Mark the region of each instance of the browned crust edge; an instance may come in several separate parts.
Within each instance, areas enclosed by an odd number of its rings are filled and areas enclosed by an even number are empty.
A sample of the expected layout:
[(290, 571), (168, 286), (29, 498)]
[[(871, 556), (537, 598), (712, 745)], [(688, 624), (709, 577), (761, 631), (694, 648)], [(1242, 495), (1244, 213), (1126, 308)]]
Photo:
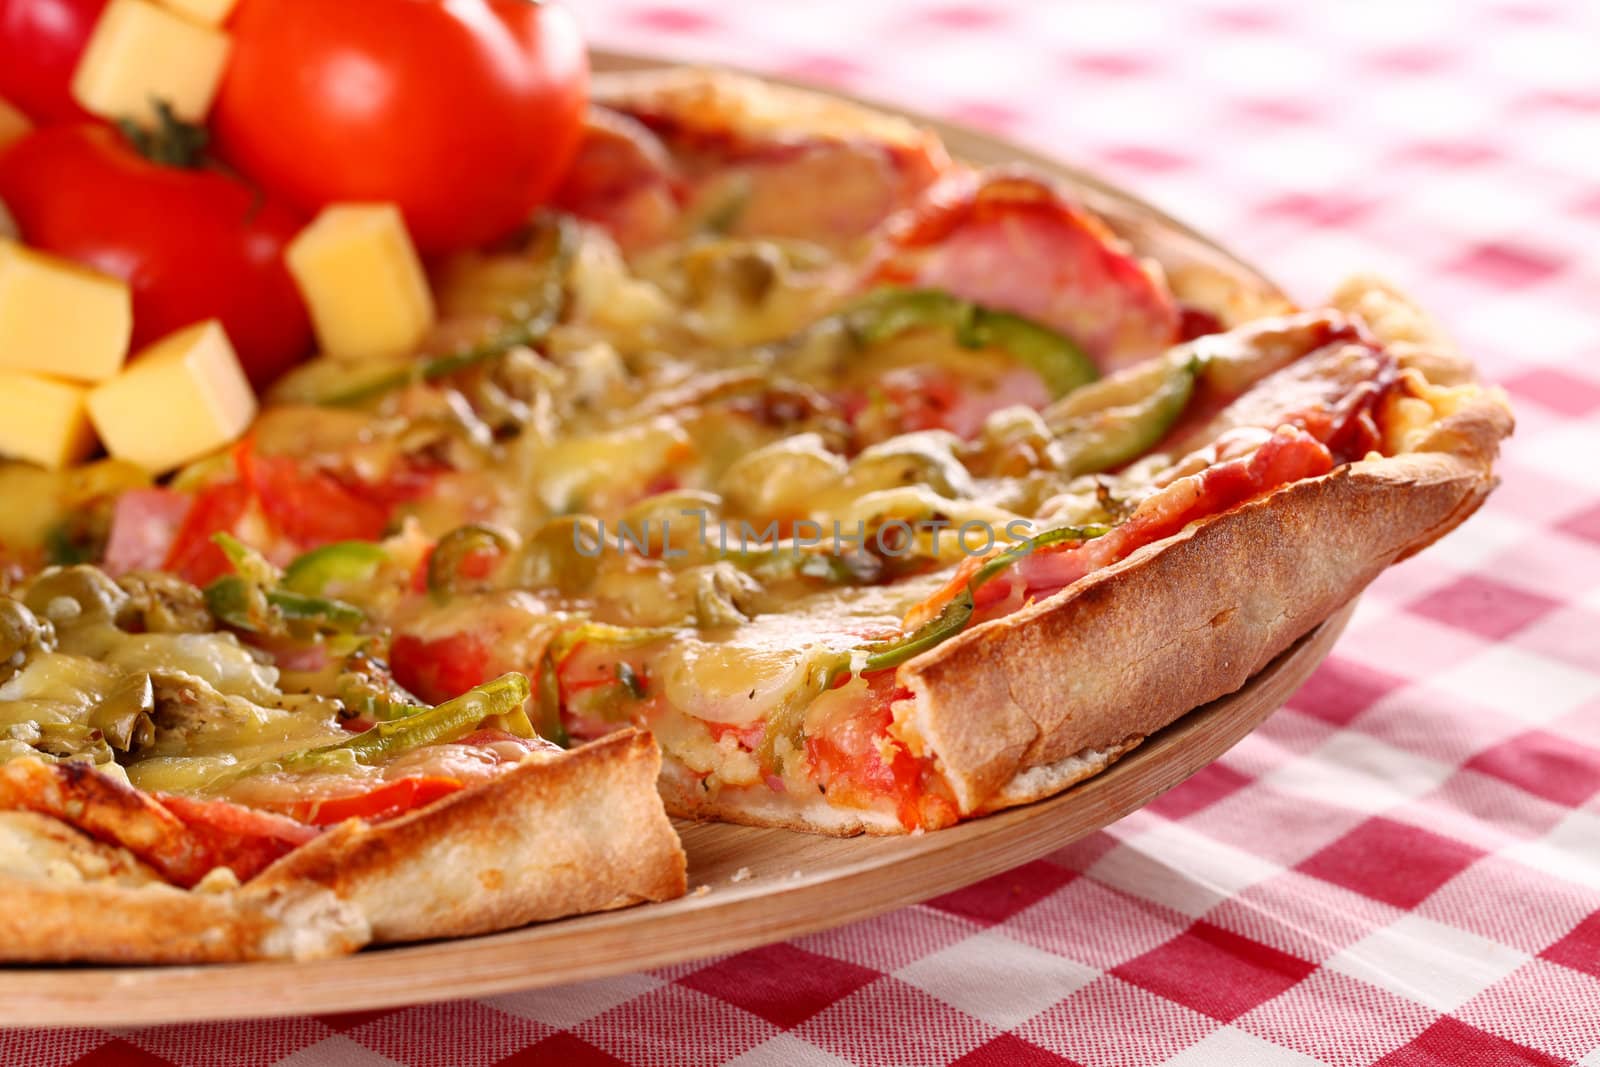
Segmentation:
[[(0, 890), (9, 905), (0, 919), (0, 959), (13, 962), (206, 963), (275, 958), (309, 959), (345, 954), (368, 944), (473, 935), (555, 918), (680, 896), (686, 890), (686, 857), (655, 790), (660, 754), (650, 735), (629, 729), (545, 761), (529, 762), (400, 818), (376, 825), (351, 819), (284, 857), (240, 888), (218, 892), (179, 889), (164, 883), (126, 884), (110, 880), (76, 881), (0, 873)], [(84, 837), (82, 848), (106, 848)]]
[(629, 729), (548, 760), (523, 764), (484, 785), (450, 796), (412, 814), (378, 825), (349, 821), (286, 856), (247, 885), (248, 894), (320, 886), (356, 908), (370, 924), (373, 942), (391, 942), (473, 935), (579, 913), (607, 910), (679, 896), (686, 890), (686, 857), (655, 790), (661, 755), (651, 735)]
[(1492, 461), (1512, 422), (1504, 402), (1487, 390), (1433, 426), (1418, 452), (1355, 462), (1319, 478), (1298, 482), (1154, 543), (1047, 600), (975, 628), (901, 667), (900, 680), (915, 698), (904, 728), (931, 751), (965, 813), (1030, 802), (1062, 788), (1045, 780), (1036, 788), (1016, 788), (1018, 777), (1082, 751), (1107, 748), (1128, 737), (1154, 733), (1186, 712), (1236, 689), (1286, 648), (1361, 591), (1384, 568), (1426, 546), (1464, 521), (1493, 489)]
[(242, 908), (231, 897), (195, 893), (160, 884), (137, 887), (97, 883), (65, 884), (0, 875), (0, 892), (6, 900), (5, 914), (0, 916), (0, 957), (9, 962), (202, 963), (259, 958), (261, 946), (277, 922), (258, 910)]

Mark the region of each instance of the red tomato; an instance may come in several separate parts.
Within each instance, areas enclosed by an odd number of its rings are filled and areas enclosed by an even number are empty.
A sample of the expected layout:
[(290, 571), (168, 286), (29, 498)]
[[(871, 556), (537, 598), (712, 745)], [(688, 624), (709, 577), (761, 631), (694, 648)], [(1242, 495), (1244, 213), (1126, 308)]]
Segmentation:
[(301, 822), (319, 826), (333, 825), (351, 817), (374, 821), (391, 818), (427, 804), (462, 789), (462, 783), (456, 779), (433, 776), (413, 776), (386, 782), (365, 793), (315, 800), (300, 800), (289, 808), (287, 814)]
[(0, 0), (0, 54), (6, 58), (0, 65), (0, 96), (24, 111), (35, 120), (42, 123), (89, 117), (70, 95), (71, 78), (93, 28), (109, 0)]
[(210, 859), (202, 866), (228, 866), (243, 882), (259, 873), (277, 859), (316, 837), (319, 831), (284, 816), (256, 810), (219, 800), (207, 800), (168, 794), (155, 794), (155, 800), (183, 823), (189, 833), (192, 851)]
[(957, 811), (949, 798), (927, 789), (922, 766), (903, 745), (888, 738), (893, 701), (905, 695), (887, 674), (871, 679), (872, 686), (860, 707), (830, 718), (817, 733), (806, 735), (806, 749), (816, 780), (825, 787), (831, 802), (866, 806), (883, 797), (892, 801), (904, 829), (933, 829), (956, 822)]
[(124, 492), (115, 499), (105, 553), (100, 566), (115, 577), (134, 570), (155, 570), (163, 565), (193, 505), (193, 499), (187, 494), (159, 487)]
[(205, 488), (197, 494), (177, 530), (161, 567), (198, 586), (204, 586), (214, 579), (232, 572), (232, 564), (210, 538), (219, 531), (232, 532), (252, 503), (252, 495), (247, 487), (235, 481)]
[(0, 155), (0, 194), (29, 244), (128, 280), (134, 292), (134, 344), (141, 345), (204, 318), (220, 318), (254, 384), (267, 383), (307, 353), (312, 345), (309, 318), (281, 256), (303, 222), (296, 214), (233, 177), (214, 171), (161, 166), (142, 157), (114, 129), (84, 123), (38, 129)]
[[(138, 507), (116, 509), (110, 545), (128, 541), (130, 559), (136, 546), (141, 561), (160, 549), (156, 538), (167, 537), (162, 568), (200, 586), (232, 571), (232, 566), (211, 539), (218, 531), (239, 534), (241, 521), (255, 508), (266, 520), (269, 544), (261, 544), (259, 536), (245, 538), (272, 558), (278, 548), (290, 554), (342, 540), (377, 540), (384, 534), (388, 518), (388, 507), (366, 498), (321, 470), (305, 470), (289, 456), (258, 457), (248, 436), (233, 447), (233, 457), (239, 478), (199, 489), (177, 522), (178, 504), (164, 501), (157, 505), (141, 499)], [(175, 490), (146, 490), (181, 498), (189, 495)], [(124, 521), (140, 525), (122, 534), (117, 527)]]
[(244, 171), (309, 211), (334, 201), (390, 201), (399, 205), (420, 248), (433, 253), (478, 246), (513, 231), (552, 193), (578, 146), (586, 106), (587, 58), (575, 21), (562, 7), (517, 0), (244, 0), (232, 21), (234, 48), (213, 115), (224, 154)]
[(240, 448), (235, 454), (242, 479), (259, 501), (273, 527), (304, 549), (344, 540), (378, 540), (383, 536), (388, 520), (388, 508), (349, 489), (325, 471), (304, 469), (292, 458), (285, 456), (256, 457), (249, 448)]
[(407, 634), (395, 635), (391, 645), (390, 664), (396, 681), (407, 690), (430, 703), (437, 704), (459, 695), (489, 679), (492, 647), (484, 637), (476, 633), (461, 632), (430, 640)]

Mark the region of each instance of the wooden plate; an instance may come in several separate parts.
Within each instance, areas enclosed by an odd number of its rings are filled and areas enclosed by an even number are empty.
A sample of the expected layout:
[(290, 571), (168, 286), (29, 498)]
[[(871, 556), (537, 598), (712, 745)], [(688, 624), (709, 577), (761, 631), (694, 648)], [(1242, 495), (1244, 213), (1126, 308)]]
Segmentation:
[(691, 887), (708, 887), (675, 901), (566, 920), (478, 938), (368, 951), (346, 958), (306, 963), (265, 963), (196, 967), (92, 968), (0, 968), (0, 1023), (7, 1025), (120, 1025), (370, 1009), (422, 1001), (486, 995), (614, 975), (742, 949), (856, 921), (947, 892), (1046, 854), (1130, 814), (1216, 759), (1268, 717), (1315, 670), (1344, 628), (1353, 604), (1318, 626), (1236, 692), (1188, 714), (1102, 773), (1049, 800), (918, 836), (845, 839), (717, 824), (682, 824)]
[[(337, 960), (193, 967), (0, 967), (0, 1025), (124, 1025), (370, 1009), (429, 1000), (477, 996), (597, 978), (738, 950), (866, 918), (964, 886), (1064, 846), (1127, 815), (1215, 760), (1271, 714), (1316, 668), (1339, 636), (1353, 608), (1347, 606), (1303, 638), (1235, 693), (1188, 714), (1101, 774), (1054, 798), (922, 836), (842, 839), (726, 825), (683, 824), (691, 887), (706, 887), (676, 901), (566, 920), (485, 937), (369, 951)], [(955, 154), (982, 163), (1022, 160), (1058, 175), (1132, 241), (1173, 269), (1211, 267), (1255, 283), (1265, 294), (1278, 292), (1262, 276), (1207, 238), (1090, 175), (972, 131), (922, 118), (941, 133)], [(597, 70), (631, 69), (660, 63), (636, 57), (598, 54)]]

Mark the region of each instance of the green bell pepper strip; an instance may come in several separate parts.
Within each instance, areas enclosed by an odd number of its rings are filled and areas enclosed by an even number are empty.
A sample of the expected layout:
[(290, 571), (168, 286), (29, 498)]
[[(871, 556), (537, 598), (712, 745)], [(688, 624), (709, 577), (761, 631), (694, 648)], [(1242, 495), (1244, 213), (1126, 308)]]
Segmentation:
[(1035, 537), (1019, 543), (988, 559), (973, 575), (964, 589), (944, 607), (940, 614), (909, 634), (863, 646), (868, 655), (860, 673), (871, 673), (894, 667), (939, 644), (963, 629), (975, 611), (975, 595), (978, 589), (1010, 566), (1039, 548), (1070, 541), (1082, 541), (1103, 535), (1109, 527), (1090, 526), (1086, 527), (1067, 527), (1043, 532)]
[(257, 633), (271, 629), (270, 612), (275, 611), (285, 620), (319, 622), (337, 630), (353, 629), (366, 619), (361, 609), (347, 602), (328, 597), (308, 595), (281, 588), (263, 589), (239, 574), (221, 576), (203, 589), (207, 607), (215, 618), (234, 629)]
[(1193, 395), (1203, 361), (1182, 348), (1162, 357), (1131, 367), (1093, 383), (1041, 412), (1055, 440), (1050, 449), (1057, 470), (1069, 477), (1109, 470), (1134, 460), (1156, 446), (1186, 410)]
[(223, 553), (238, 575), (257, 585), (275, 584), (280, 576), (278, 570), (259, 552), (224, 530), (213, 534), (210, 539)]
[(333, 582), (356, 583), (368, 581), (389, 558), (384, 548), (376, 543), (365, 541), (345, 541), (325, 545), (298, 556), (285, 569), (281, 584), (283, 588), (307, 595), (321, 595)]
[(380, 723), (368, 730), (339, 743), (293, 754), (276, 762), (284, 769), (312, 769), (349, 760), (365, 765), (372, 765), (403, 752), (427, 745), (455, 741), (469, 734), (486, 719), (519, 713), (530, 694), (530, 683), (525, 675), (513, 672), (505, 674), (431, 709), (421, 709), (407, 716)]
[(1030, 319), (965, 301), (941, 290), (887, 288), (870, 295), (842, 314), (846, 327), (862, 346), (875, 346), (918, 328), (945, 327), (953, 330), (958, 344), (967, 349), (996, 348), (1007, 352), (1041, 377), (1056, 398), (1098, 378), (1097, 367), (1074, 341)]
[(547, 653), (541, 661), (535, 691), (536, 730), (540, 735), (564, 748), (569, 746), (571, 740), (561, 717), (559, 680), (557, 676), (555, 659)]
[(455, 352), (431, 357), (323, 397), (321, 403), (331, 406), (356, 405), (412, 383), (439, 380), (470, 368), (498, 360), (517, 348), (538, 344), (559, 321), (565, 302), (565, 280), (577, 252), (580, 236), (576, 223), (565, 215), (556, 217), (551, 266), (527, 313), (491, 339)]

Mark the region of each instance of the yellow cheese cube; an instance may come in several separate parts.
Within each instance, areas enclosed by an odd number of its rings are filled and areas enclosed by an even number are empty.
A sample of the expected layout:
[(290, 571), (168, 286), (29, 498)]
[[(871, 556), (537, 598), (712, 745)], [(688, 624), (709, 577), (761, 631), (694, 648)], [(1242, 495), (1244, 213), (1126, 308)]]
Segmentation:
[(194, 21), (211, 26), (221, 26), (236, 7), (237, 0), (162, 0), (165, 6)]
[(200, 457), (240, 437), (249, 426), (257, 410), (256, 399), (223, 328), (217, 320), (209, 320), (178, 331), (142, 350), (121, 375), (96, 387), (88, 396), (89, 415), (110, 454), (155, 472), (171, 469)]
[(71, 87), (74, 98), (91, 113), (110, 119), (129, 118), (150, 126), (159, 120), (153, 101), (165, 101), (180, 120), (202, 122), (210, 108), (228, 57), (231, 39), (220, 30), (194, 23), (147, 0), (112, 0), (100, 17), (74, 73)]
[(0, 370), (0, 454), (54, 468), (62, 467), (84, 458), (93, 449), (94, 437), (85, 407), (86, 387), (27, 373)]
[(384, 358), (414, 350), (434, 321), (434, 306), (426, 277), (399, 210), (391, 204), (341, 204), (328, 207), (286, 249), (286, 261), (307, 304), (321, 348), (329, 356), (352, 360)]
[(75, 380), (100, 381), (115, 375), (125, 359), (131, 335), (132, 312), (130, 291), (125, 283), (0, 237), (0, 368), (41, 372)]
[(32, 130), (32, 123), (20, 110), (5, 100), (0, 98), (0, 151)]

